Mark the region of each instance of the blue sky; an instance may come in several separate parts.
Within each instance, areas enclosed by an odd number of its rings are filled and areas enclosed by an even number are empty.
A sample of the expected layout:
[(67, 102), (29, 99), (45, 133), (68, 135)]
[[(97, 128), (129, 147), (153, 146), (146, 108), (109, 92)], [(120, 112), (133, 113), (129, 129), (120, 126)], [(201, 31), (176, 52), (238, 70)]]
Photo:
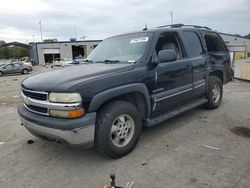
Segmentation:
[(78, 39), (83, 36), (87, 36), (87, 39), (103, 39), (110, 36), (142, 29), (146, 22), (149, 28), (161, 25), (170, 24), (170, 11), (173, 11), (174, 19), (174, 23), (178, 23), (204, 25), (221, 32), (229, 33), (233, 34), (237, 33), (244, 35), (250, 33), (250, 0), (222, 0), (218, 1), (212, 0), (129, 0), (122, 0), (118, 1), (112, 0), (52, 0), (9, 0), (1, 2), (0, 11), (0, 40), (4, 40), (8, 42), (14, 41), (27, 42), (40, 41), (39, 21), (42, 20), (43, 38), (56, 38), (60, 40), (65, 40), (77, 36)]

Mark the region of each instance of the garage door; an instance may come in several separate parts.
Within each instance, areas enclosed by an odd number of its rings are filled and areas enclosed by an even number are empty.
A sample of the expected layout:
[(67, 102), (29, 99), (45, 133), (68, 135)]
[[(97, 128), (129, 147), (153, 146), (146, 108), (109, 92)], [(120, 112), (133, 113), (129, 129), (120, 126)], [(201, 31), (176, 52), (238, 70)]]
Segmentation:
[(60, 49), (43, 49), (43, 53), (46, 54), (60, 54)]

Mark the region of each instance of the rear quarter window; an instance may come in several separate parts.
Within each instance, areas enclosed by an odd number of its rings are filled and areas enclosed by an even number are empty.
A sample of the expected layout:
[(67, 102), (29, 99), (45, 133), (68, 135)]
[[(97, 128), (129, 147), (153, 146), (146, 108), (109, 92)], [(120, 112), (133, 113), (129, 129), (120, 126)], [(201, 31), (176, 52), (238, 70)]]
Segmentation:
[(208, 52), (222, 52), (227, 50), (225, 49), (223, 41), (221, 40), (217, 34), (213, 33), (207, 33), (203, 35), (205, 36), (204, 37), (206, 44)]

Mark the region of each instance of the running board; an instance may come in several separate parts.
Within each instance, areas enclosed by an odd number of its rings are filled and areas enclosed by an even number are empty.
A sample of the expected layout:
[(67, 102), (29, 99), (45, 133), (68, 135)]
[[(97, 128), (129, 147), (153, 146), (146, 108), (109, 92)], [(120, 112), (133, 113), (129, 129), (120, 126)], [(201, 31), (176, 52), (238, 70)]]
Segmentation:
[(202, 99), (197, 99), (184, 105), (183, 105), (172, 110), (167, 112), (167, 113), (151, 119), (147, 119), (145, 125), (145, 126), (150, 127), (160, 123), (171, 118), (184, 112), (199, 106), (206, 103), (208, 100), (204, 98), (200, 98)]

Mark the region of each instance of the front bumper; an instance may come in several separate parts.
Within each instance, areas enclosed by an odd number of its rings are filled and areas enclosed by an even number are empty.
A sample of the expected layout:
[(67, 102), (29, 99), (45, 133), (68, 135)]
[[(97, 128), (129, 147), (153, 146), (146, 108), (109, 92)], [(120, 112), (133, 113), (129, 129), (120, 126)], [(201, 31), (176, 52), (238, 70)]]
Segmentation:
[(64, 143), (67, 143), (71, 145), (85, 145), (86, 147), (90, 147), (94, 145), (95, 123), (96, 113), (89, 113), (82, 117), (74, 119), (66, 119), (50, 117), (37, 114), (31, 112), (26, 109), (23, 104), (18, 104), (17, 109), (23, 126), (28, 130), (35, 136), (44, 138), (48, 140)]

